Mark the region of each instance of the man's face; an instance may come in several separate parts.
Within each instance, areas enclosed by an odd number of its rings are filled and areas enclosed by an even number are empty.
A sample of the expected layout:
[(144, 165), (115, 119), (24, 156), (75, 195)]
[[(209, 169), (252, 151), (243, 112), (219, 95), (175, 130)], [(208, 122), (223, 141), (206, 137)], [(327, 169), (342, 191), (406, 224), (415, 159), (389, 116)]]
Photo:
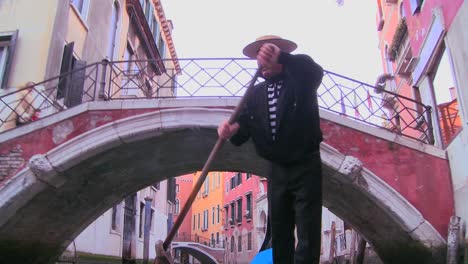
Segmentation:
[(262, 77), (266, 78), (264, 79), (269, 79), (281, 73), (283, 69), (283, 65), (276, 63), (271, 63), (267, 65), (259, 65), (261, 64), (257, 61), (258, 66), (261, 68)]

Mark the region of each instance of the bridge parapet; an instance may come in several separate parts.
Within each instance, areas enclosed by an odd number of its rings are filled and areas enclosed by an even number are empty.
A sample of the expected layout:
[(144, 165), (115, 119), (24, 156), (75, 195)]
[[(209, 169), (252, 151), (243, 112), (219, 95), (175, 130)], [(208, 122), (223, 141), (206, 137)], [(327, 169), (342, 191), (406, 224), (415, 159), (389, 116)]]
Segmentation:
[[(238, 97), (242, 96), (256, 69), (256, 62), (250, 59), (230, 58), (217, 59), (179, 59), (180, 68), (171, 67), (169, 62), (164, 62), (167, 66), (165, 72), (160, 72), (155, 65), (160, 62), (151, 60), (119, 61), (107, 61), (97, 62), (36, 84), (32, 84), (21, 89), (0, 94), (0, 132), (2, 132), (33, 121), (65, 110), (89, 101), (105, 100), (150, 99), (148, 98)], [(429, 144), (434, 144), (431, 115), (431, 108), (416, 101), (387, 90), (383, 84), (378, 82), (376, 87), (329, 71), (325, 71), (324, 77), (318, 91), (318, 100), (321, 108), (352, 119), (375, 126), (384, 128), (395, 133)]]
[(207, 238), (202, 236), (196, 235), (197, 234), (193, 235), (181, 234), (183, 235), (179, 235), (172, 240), (175, 242), (189, 242), (198, 243), (205, 246), (218, 249), (224, 249), (224, 242), (221, 238), (221, 240), (217, 240), (214, 238)]

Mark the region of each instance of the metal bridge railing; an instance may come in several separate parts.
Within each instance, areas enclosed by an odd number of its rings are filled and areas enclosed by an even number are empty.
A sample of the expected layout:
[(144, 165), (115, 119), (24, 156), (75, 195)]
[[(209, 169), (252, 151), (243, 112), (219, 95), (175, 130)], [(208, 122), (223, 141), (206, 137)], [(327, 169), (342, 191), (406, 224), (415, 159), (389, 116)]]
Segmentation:
[(192, 242), (207, 246), (215, 249), (224, 248), (225, 246), (224, 240), (219, 238), (219, 235), (216, 239), (216, 237), (210, 238), (205, 237), (195, 234), (196, 235), (182, 234), (175, 237), (173, 242)]
[[(9, 92), (0, 93), (0, 133), (15, 127), (67, 109), (87, 101), (104, 100), (119, 100), (145, 98), (235, 97), (242, 96), (257, 68), (256, 60), (233, 58), (212, 58), (210, 59), (179, 59), (181, 71), (177, 73), (170, 60), (164, 60), (165, 71), (160, 71), (160, 62), (152, 60), (112, 61), (105, 60), (82, 67), (56, 77)], [(318, 90), (318, 100), (321, 108), (355, 120), (364, 123), (383, 128), (428, 144), (434, 144), (431, 115), (431, 108), (411, 99), (326, 70), (322, 83)]]

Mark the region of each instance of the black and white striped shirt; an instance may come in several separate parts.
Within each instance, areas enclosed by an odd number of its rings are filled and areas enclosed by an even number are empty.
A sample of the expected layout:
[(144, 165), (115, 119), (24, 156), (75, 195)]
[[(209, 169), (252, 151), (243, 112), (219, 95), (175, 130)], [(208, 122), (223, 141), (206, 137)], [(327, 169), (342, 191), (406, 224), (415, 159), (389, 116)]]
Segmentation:
[(277, 100), (278, 100), (281, 88), (282, 88), (283, 82), (281, 79), (280, 81), (272, 82), (267, 85), (268, 110), (269, 118), (270, 129), (272, 136), (272, 140), (274, 141), (276, 140), (277, 130)]

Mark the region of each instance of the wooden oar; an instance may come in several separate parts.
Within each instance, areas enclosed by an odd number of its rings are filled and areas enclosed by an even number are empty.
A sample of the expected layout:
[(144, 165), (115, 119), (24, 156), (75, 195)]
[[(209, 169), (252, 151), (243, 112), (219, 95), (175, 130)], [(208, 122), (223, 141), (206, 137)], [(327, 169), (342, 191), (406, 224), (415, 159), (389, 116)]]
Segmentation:
[[(181, 211), (177, 219), (168, 234), (164, 242), (159, 241), (155, 244), (157, 256), (153, 264), (172, 264), (173, 261), (169, 251), (167, 251), (171, 243), (194, 201), (196, 196), (204, 182), (208, 174), (211, 164), (219, 151), (225, 142), (226, 141), (219, 137), (209, 156), (203, 167), (201, 174), (196, 183), (193, 189)], [(228, 120), (229, 124), (233, 124), (238, 117), (244, 105), (249, 93), (257, 80), (260, 74), (260, 69), (257, 70), (248, 87), (244, 95), (241, 99), (239, 103), (236, 107)]]

